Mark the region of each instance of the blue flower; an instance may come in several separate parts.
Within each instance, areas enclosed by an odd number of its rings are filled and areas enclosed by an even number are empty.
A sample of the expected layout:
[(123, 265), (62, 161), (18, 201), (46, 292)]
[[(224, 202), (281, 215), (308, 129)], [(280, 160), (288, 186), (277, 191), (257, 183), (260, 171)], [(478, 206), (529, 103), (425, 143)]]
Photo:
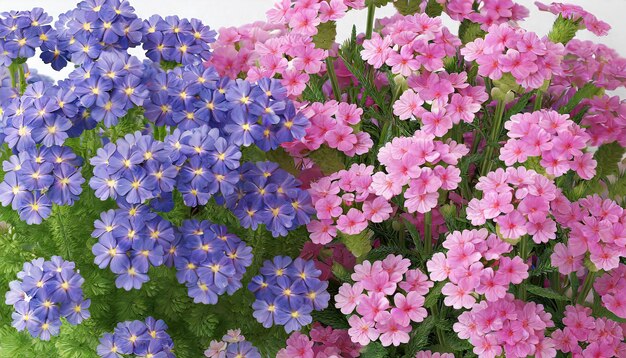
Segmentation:
[(37, 192), (28, 192), (18, 204), (20, 219), (24, 220), (28, 224), (39, 224), (46, 218), (50, 216), (51, 212), (51, 203), (48, 197)]
[(285, 331), (288, 333), (299, 330), (312, 322), (312, 318), (311, 313), (313, 309), (312, 306), (305, 303), (305, 298), (297, 297), (289, 300), (282, 299), (278, 299), (277, 310), (275, 318), (275, 324), (284, 325)]

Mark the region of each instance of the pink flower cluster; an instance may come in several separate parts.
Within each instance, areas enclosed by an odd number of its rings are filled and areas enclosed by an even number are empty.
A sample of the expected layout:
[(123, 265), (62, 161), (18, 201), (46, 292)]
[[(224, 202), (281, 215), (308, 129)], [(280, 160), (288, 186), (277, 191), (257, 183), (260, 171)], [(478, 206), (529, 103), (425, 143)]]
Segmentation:
[(509, 139), (501, 149), (500, 158), (508, 167), (516, 163), (524, 163), (530, 157), (541, 157), (540, 163), (548, 175), (556, 177), (563, 175), (570, 170), (575, 170), (581, 178), (588, 180), (594, 177), (597, 162), (593, 158), (593, 154), (585, 151), (590, 137), (585, 130), (572, 121), (567, 114), (562, 115), (555, 111), (549, 110), (543, 110), (530, 113), (521, 113), (513, 116), (503, 125), (508, 131)]
[[(626, 146), (626, 103), (617, 96), (602, 95), (582, 102), (582, 106), (588, 106), (589, 108), (581, 122), (582, 125), (587, 127), (586, 131), (591, 137), (591, 144), (597, 146), (616, 141), (622, 146)], [(626, 77), (626, 70), (624, 73)]]
[(563, 319), (564, 329), (557, 329), (552, 334), (552, 341), (556, 349), (564, 353), (571, 353), (573, 358), (601, 357), (605, 358), (626, 356), (626, 343), (623, 342), (626, 337), (626, 327), (604, 317), (594, 318), (591, 314), (591, 309), (580, 305), (568, 306), (565, 309), (565, 316)]
[[(423, 72), (419, 74), (411, 75), (408, 80), (409, 89), (405, 91), (393, 105), (394, 112), (401, 120), (410, 119), (411, 117), (420, 118), (422, 124), (421, 129), (426, 133), (441, 137), (445, 135), (454, 125), (461, 122), (472, 123), (482, 105), (489, 97), (485, 91), (484, 86), (470, 86), (467, 80), (467, 72), (455, 73), (439, 72), (435, 73)], [(422, 105), (428, 102), (431, 110), (426, 110)]]
[(518, 256), (511, 258), (502, 255), (511, 252), (512, 246), (498, 238), (495, 234), (491, 234), (486, 229), (472, 230), (456, 231), (448, 235), (442, 245), (449, 251), (445, 254), (441, 252), (437, 253), (426, 263), (432, 281), (441, 281), (450, 280), (443, 286), (444, 304), (455, 309), (472, 308), (476, 301), (476, 296), (483, 295), (487, 301), (494, 302), (505, 297), (510, 284), (519, 284), (528, 277), (528, 265)]
[(310, 120), (311, 124), (306, 130), (306, 135), (300, 140), (285, 145), (286, 150), (295, 157), (302, 157), (308, 152), (316, 150), (324, 145), (342, 152), (350, 157), (367, 153), (374, 144), (369, 134), (363, 131), (359, 131), (355, 129), (360, 123), (363, 109), (353, 104), (331, 100), (324, 103), (313, 103), (306, 107), (302, 112)]
[(498, 81), (506, 74), (511, 74), (517, 83), (527, 89), (536, 89), (541, 87), (546, 80), (550, 80), (554, 72), (558, 72), (564, 55), (564, 48), (562, 44), (554, 44), (545, 37), (539, 38), (537, 34), (518, 28), (514, 28), (507, 24), (492, 25), (484, 39), (478, 38), (461, 49), (461, 53), (467, 61), (475, 61), (479, 65), (478, 74)]
[(487, 30), (491, 25), (523, 20), (530, 14), (527, 8), (518, 4), (511, 0), (438, 0), (436, 1), (444, 6), (444, 10), (453, 20), (461, 21), (466, 19), (481, 24), (482, 30)]
[(434, 353), (428, 350), (429, 351), (420, 351), (416, 354), (415, 358), (455, 358), (453, 353), (442, 353), (436, 352)]
[(552, 265), (559, 268), (561, 273), (567, 273), (575, 271), (579, 268), (586, 254), (589, 253), (589, 259), (597, 268), (608, 271), (617, 268), (620, 262), (620, 257), (626, 257), (626, 211), (614, 201), (609, 199), (603, 199), (597, 195), (587, 197), (572, 203), (563, 194), (558, 194), (557, 200), (551, 203), (553, 216), (563, 228), (569, 229), (567, 244), (567, 250), (563, 253), (563, 246), (552, 255)]
[(379, 223), (388, 219), (393, 211), (391, 204), (385, 198), (372, 193), (369, 189), (372, 182), (373, 166), (367, 166), (363, 164), (354, 164), (347, 170), (342, 170), (323, 178), (311, 184), (309, 191), (317, 213), (317, 220), (312, 220), (307, 226), (312, 241), (317, 244), (327, 244), (336, 236), (338, 231), (348, 235), (355, 235), (364, 231), (367, 227), (369, 222)]
[(556, 238), (556, 223), (550, 216), (550, 203), (557, 198), (557, 189), (554, 183), (547, 178), (532, 170), (521, 167), (509, 167), (505, 170), (500, 168), (480, 178), (475, 188), (483, 192), (482, 199), (474, 198), (469, 202), (466, 212), (467, 218), (476, 226), (483, 225), (488, 220), (492, 219), (497, 223), (500, 236), (506, 239), (516, 240), (527, 234), (531, 236), (535, 243), (544, 243)]
[(406, 77), (423, 67), (427, 71), (432, 71), (440, 70), (443, 66), (443, 58), (447, 56), (455, 56), (456, 47), (461, 45), (460, 40), (450, 32), (447, 28), (443, 26), (441, 18), (432, 18), (422, 12), (414, 15), (402, 16), (398, 14), (391, 18), (381, 19), (380, 23), (383, 27), (380, 33), (373, 34), (372, 38), (364, 41), (361, 53), (362, 58), (375, 68), (381, 68), (384, 63), (390, 66), (392, 74), (399, 74)]
[(343, 314), (351, 315), (348, 320), (351, 327), (348, 332), (352, 341), (365, 346), (370, 342), (379, 340), (383, 346), (398, 345), (409, 342), (409, 333), (412, 329), (411, 322), (422, 322), (427, 316), (427, 312), (423, 305), (425, 300), (424, 296), (428, 293), (433, 284), (424, 273), (417, 269), (409, 269), (410, 261), (400, 256), (389, 255), (384, 260), (371, 263), (367, 260), (360, 264), (355, 266), (352, 276), (354, 284), (344, 283), (335, 297), (335, 305)]
[(605, 36), (611, 28), (609, 24), (600, 20), (595, 16), (577, 5), (553, 2), (549, 5), (536, 1), (535, 4), (540, 10), (550, 12), (556, 15), (559, 15), (566, 19), (576, 22), (584, 24), (584, 27), (593, 33), (598, 36)]
[(604, 306), (618, 317), (626, 319), (626, 265), (621, 264), (616, 268), (606, 273), (596, 280), (594, 287), (595, 291), (600, 295)]
[(456, 166), (460, 158), (468, 153), (469, 149), (464, 145), (451, 140), (444, 142), (435, 140), (434, 135), (427, 134), (422, 131), (416, 131), (413, 137), (397, 137), (380, 149), (378, 159), (387, 172), (378, 172), (373, 175), (370, 190), (371, 192), (388, 200), (403, 192), (404, 186), (409, 185), (404, 194), (405, 201), (404, 205), (409, 213), (417, 212), (422, 213), (428, 212), (437, 205), (440, 189), (447, 190), (455, 190), (461, 181), (460, 171)]
[(245, 338), (241, 333), (241, 329), (227, 330), (227, 334), (223, 336), (221, 341), (213, 340), (210, 342), (209, 347), (204, 353), (204, 356), (210, 358), (225, 358), (227, 354), (226, 352), (230, 344), (244, 342)]
[(362, 347), (359, 343), (354, 343), (350, 340), (347, 330), (335, 329), (331, 327), (325, 327), (316, 322), (313, 326), (308, 336), (298, 332), (294, 332), (287, 340), (287, 347), (281, 350), (277, 353), (276, 358), (330, 358), (337, 357), (352, 358), (359, 357)]
[(461, 339), (468, 339), (474, 347), (472, 351), (481, 358), (494, 358), (503, 354), (507, 357), (516, 358), (514, 357), (524, 358), (528, 356), (539, 358), (556, 357), (556, 352), (552, 339), (545, 336), (546, 328), (554, 326), (550, 314), (545, 311), (543, 305), (532, 302), (526, 302), (514, 298), (513, 294), (508, 294), (503, 298), (495, 302), (483, 301), (476, 305), (469, 311), (463, 312), (458, 318), (458, 322), (453, 325), (453, 329)]

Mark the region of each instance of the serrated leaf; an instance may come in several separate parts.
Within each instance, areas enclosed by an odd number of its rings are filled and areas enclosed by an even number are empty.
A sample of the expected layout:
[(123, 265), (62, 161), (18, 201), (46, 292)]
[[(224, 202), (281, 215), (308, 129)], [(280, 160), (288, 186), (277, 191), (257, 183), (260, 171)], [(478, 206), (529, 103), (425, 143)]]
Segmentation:
[(371, 342), (363, 349), (361, 353), (360, 358), (384, 358), (388, 356), (388, 353), (381, 343), (377, 342)]
[(419, 11), (422, 0), (398, 0), (393, 2), (393, 4), (399, 13), (406, 16), (407, 15), (412, 15)]
[(473, 41), (478, 38), (483, 38), (486, 34), (486, 32), (480, 28), (480, 24), (466, 19), (464, 19), (461, 23), (459, 27), (459, 37), (464, 45)]
[(569, 299), (568, 298), (551, 289), (539, 287), (540, 286), (530, 285), (526, 285), (526, 291), (540, 297), (551, 299), (562, 301), (566, 301)]
[(593, 158), (597, 161), (596, 175), (599, 179), (605, 177), (609, 175), (618, 173), (618, 164), (621, 160), (623, 156), (626, 151), (626, 149), (616, 142), (611, 143), (600, 146)]
[(354, 235), (347, 235), (342, 233), (339, 235), (340, 239), (354, 256), (358, 258), (363, 256), (370, 252), (371, 248), (371, 238), (373, 235), (373, 231), (367, 229), (362, 232), (358, 234)]
[(405, 358), (411, 358), (415, 357), (418, 351), (422, 350), (427, 347), (429, 342), (428, 339), (431, 333), (435, 326), (435, 318), (432, 316), (428, 316), (421, 322), (417, 326), (410, 335), (410, 340), (407, 344)]
[(441, 293), (442, 289), (445, 284), (445, 282), (438, 282), (429, 292), (425, 298), (425, 300), (424, 307), (428, 308), (432, 308), (433, 307), (437, 304), (440, 297), (441, 297)]
[(428, 0), (428, 2), (425, 11), (426, 14), (431, 17), (437, 17), (441, 15), (443, 11), (443, 6), (436, 0)]
[(626, 196), (626, 175), (624, 175), (619, 177), (616, 181), (607, 185), (609, 193), (610, 198), (620, 198)]
[(312, 37), (313, 42), (317, 48), (323, 49), (327, 50), (331, 48), (335, 41), (337, 33), (336, 25), (335, 21), (328, 21), (317, 26), (318, 33)]
[(346, 283), (352, 283), (351, 275), (345, 267), (337, 262), (334, 262), (331, 269), (334, 276), (340, 281)]
[(336, 150), (326, 146), (321, 146), (320, 148), (310, 153), (308, 156), (310, 158), (318, 165), (324, 174), (328, 175), (339, 171), (345, 169), (343, 158), (343, 154)]

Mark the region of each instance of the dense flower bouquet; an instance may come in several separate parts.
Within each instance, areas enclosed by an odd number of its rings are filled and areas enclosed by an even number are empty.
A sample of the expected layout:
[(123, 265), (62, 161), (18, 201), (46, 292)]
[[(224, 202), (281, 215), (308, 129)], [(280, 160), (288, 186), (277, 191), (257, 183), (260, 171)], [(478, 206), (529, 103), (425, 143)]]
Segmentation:
[[(604, 36), (611, 27), (579, 7), (560, 3), (535, 5), (556, 15), (552, 31), (545, 36), (522, 28), (529, 9), (510, 0), (283, 0), (267, 13), (267, 21), (215, 31), (199, 20), (157, 15), (140, 20), (127, 0), (85, 0), (54, 21), (42, 8), (0, 14), (0, 137), (2, 161), (0, 184), (0, 284), (8, 291), (0, 312), (0, 357), (305, 357), (626, 357), (626, 210), (622, 207), (626, 189), (623, 160), (626, 149), (626, 104), (609, 92), (626, 86), (626, 60), (607, 47), (573, 38), (580, 29)], [(365, 33), (354, 30), (345, 44), (336, 44), (336, 23), (349, 11), (368, 9)], [(27, 61), (36, 55), (56, 70), (73, 67), (68, 78), (55, 82), (28, 69)], [(395, 6), (395, 16), (376, 19), (377, 7)], [(442, 15), (459, 23), (458, 31), (443, 26)], [(145, 60), (129, 54), (144, 52)]]

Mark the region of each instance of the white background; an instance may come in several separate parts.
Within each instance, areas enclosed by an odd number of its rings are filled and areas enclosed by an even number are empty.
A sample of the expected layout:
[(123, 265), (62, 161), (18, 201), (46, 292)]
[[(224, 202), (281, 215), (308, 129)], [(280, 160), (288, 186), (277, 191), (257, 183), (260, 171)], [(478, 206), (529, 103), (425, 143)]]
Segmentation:
[[(189, 18), (198, 18), (214, 29), (230, 26), (236, 26), (259, 20), (265, 20), (265, 12), (273, 6), (276, 0), (130, 0), (139, 17), (146, 18), (153, 14), (165, 15), (176, 15)], [(613, 27), (608, 36), (599, 38), (585, 30), (578, 32), (577, 38), (598, 41), (616, 49), (622, 56), (626, 56), (626, 42), (624, 38), (626, 34), (626, 0), (561, 0), (565, 2), (580, 5)], [(42, 7), (51, 15), (56, 18), (59, 14), (73, 8), (77, 0), (0, 0), (0, 11), (17, 10), (27, 10), (33, 7)], [(517, 0), (517, 2), (525, 6), (531, 11), (531, 16), (521, 25), (526, 29), (534, 31), (541, 35), (547, 34), (552, 26), (555, 16), (549, 13), (541, 12), (537, 10), (533, 0)], [(366, 10), (348, 12), (348, 16), (340, 20), (338, 25), (339, 39), (345, 39), (349, 34), (353, 23), (359, 32), (365, 31)], [(58, 79), (63, 77), (65, 73), (56, 73), (49, 67), (38, 61), (32, 60), (28, 63), (43, 73)], [(389, 16), (394, 13), (393, 7), (389, 6), (377, 10), (377, 16)], [(444, 15), (446, 25), (453, 27), (452, 22)], [(546, 4), (553, 0), (544, 0)]]

